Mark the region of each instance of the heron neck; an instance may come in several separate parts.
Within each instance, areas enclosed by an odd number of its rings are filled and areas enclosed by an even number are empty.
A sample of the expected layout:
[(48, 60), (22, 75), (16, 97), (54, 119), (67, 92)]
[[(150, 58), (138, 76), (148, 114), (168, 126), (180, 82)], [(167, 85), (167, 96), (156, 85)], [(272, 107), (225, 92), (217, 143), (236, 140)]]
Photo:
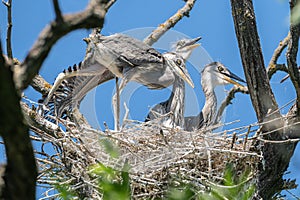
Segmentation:
[(202, 110), (205, 127), (206, 126), (212, 125), (212, 124), (214, 121), (216, 115), (217, 107), (217, 100), (216, 95), (214, 91), (214, 87), (211, 86), (211, 83), (207, 84), (203, 84), (203, 82), (202, 81), (202, 86), (205, 96), (205, 102), (204, 106)]
[(175, 126), (178, 126), (183, 127), (184, 123), (184, 110), (185, 90), (185, 85), (184, 80), (183, 80), (177, 76), (175, 76), (175, 80), (173, 84), (172, 92), (168, 106), (168, 111), (171, 112), (172, 112), (171, 119)]

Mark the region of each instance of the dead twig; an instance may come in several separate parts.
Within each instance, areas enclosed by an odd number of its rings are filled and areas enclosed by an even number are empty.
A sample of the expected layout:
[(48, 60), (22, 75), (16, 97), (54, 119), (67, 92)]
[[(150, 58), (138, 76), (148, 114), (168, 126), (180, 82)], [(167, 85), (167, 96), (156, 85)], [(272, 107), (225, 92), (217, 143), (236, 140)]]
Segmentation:
[(2, 0), (2, 2), (7, 8), (7, 22), (8, 20), (7, 29), (6, 45), (7, 47), (7, 54), (8, 58), (13, 59), (13, 55), (12, 50), (11, 40), (12, 26), (13, 26), (12, 21), (12, 0), (8, 0), (6, 3), (5, 0)]
[[(23, 63), (21, 64), (19, 76), (16, 80), (16, 85), (18, 89), (24, 89), (28, 87), (32, 80), (38, 72), (45, 59), (55, 43), (62, 37), (72, 31), (79, 29), (88, 29), (97, 27), (102, 28), (104, 22), (104, 18), (106, 13), (105, 6), (111, 1), (103, 0), (90, 0), (90, 1), (85, 10), (81, 12), (73, 14), (62, 15), (62, 21), (54, 20), (47, 26), (44, 29), (40, 34), (37, 40), (27, 55)], [(58, 7), (55, 8), (58, 9)]]
[(234, 86), (229, 92), (227, 96), (223, 101), (221, 104), (217, 113), (217, 115), (215, 119), (215, 124), (219, 122), (220, 121), (224, 111), (226, 107), (230, 104), (231, 104), (232, 99), (236, 96), (234, 95), (239, 92), (245, 94), (249, 94), (248, 89), (247, 87), (240, 87)]
[(187, 0), (184, 6), (176, 12), (176, 13), (163, 23), (159, 25), (159, 26), (156, 30), (152, 31), (152, 33), (144, 39), (144, 43), (145, 43), (151, 46), (166, 32), (171, 28), (175, 26), (177, 22), (178, 22), (185, 16), (189, 17), (189, 13), (193, 7), (196, 1), (197, 0)]
[(272, 77), (278, 70), (288, 72), (286, 67), (285, 64), (277, 64), (277, 61), (284, 49), (286, 48), (291, 37), (290, 31), (287, 36), (281, 41), (279, 43), (278, 47), (275, 49), (271, 59), (270, 60), (269, 64), (267, 68), (267, 73), (270, 80)]
[(53, 0), (52, 3), (53, 1), (54, 10), (56, 15), (56, 19), (55, 20), (59, 23), (63, 23), (63, 19), (59, 4), (58, 0)]

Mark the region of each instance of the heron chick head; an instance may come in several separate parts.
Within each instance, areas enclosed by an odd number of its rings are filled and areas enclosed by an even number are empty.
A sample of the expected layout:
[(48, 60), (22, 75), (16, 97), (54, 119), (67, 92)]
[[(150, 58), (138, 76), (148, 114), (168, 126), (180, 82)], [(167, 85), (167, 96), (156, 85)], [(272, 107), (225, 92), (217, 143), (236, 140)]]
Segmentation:
[(201, 44), (197, 43), (201, 38), (202, 37), (195, 37), (197, 38), (189, 39), (183, 39), (176, 42), (173, 46), (174, 51), (178, 54), (183, 57), (184, 60), (187, 60), (191, 54), (194, 49), (200, 45)]
[(202, 72), (202, 85), (215, 87), (219, 85), (224, 85), (231, 84), (235, 85), (239, 87), (245, 87), (236, 81), (239, 81), (245, 83), (247, 83), (245, 81), (233, 73), (221, 63), (219, 62), (213, 62), (205, 66)]
[(168, 53), (164, 53), (163, 56), (168, 65), (176, 75), (183, 79), (185, 81), (193, 88), (194, 88), (194, 84), (186, 68), (185, 61), (181, 56), (175, 53), (171, 52), (166, 52)]

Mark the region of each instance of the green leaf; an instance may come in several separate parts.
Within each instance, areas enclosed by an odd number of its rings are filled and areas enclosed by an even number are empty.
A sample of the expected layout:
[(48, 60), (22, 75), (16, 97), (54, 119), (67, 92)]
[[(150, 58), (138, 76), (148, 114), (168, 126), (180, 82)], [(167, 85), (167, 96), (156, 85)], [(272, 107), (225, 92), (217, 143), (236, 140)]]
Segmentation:
[(106, 139), (101, 141), (103, 145), (106, 152), (113, 158), (118, 158), (120, 156), (119, 149), (109, 140)]

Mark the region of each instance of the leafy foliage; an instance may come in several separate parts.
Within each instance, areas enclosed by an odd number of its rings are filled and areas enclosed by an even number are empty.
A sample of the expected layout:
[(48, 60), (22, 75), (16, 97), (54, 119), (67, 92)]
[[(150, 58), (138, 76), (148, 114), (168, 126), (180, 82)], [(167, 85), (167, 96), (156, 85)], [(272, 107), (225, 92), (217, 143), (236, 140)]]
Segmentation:
[(121, 200), (125, 200), (130, 199), (130, 184), (129, 180), (128, 167), (126, 166), (125, 165), (124, 170), (120, 171), (114, 170), (113, 168), (102, 165), (104, 164), (99, 163), (91, 167), (91, 175), (99, 177), (98, 178), (98, 184), (101, 191), (103, 195), (103, 200), (117, 199)]
[(246, 169), (242, 174), (238, 175), (236, 173), (234, 168), (232, 164), (228, 164), (226, 167), (224, 174), (223, 180), (223, 184), (221, 185), (216, 184), (212, 183), (209, 183), (210, 187), (210, 191), (208, 191), (204, 193), (202, 193), (198, 196), (200, 200), (224, 200), (228, 199), (235, 200), (246, 200), (251, 199), (255, 192), (255, 186), (251, 178), (251, 173), (249, 169)]
[(57, 184), (54, 186), (57, 191), (59, 192), (59, 197), (64, 200), (77, 199), (78, 199), (78, 194), (75, 193), (77, 192), (74, 192), (68, 184)]
[[(251, 200), (256, 190), (255, 186), (252, 180), (251, 172), (248, 168), (240, 175), (236, 174), (236, 171), (233, 164), (228, 164), (224, 172), (223, 180), (222, 184), (218, 184), (210, 182), (208, 182), (209, 190), (204, 192), (200, 191), (196, 192), (192, 184), (188, 184), (182, 183), (177, 186), (171, 186), (167, 193), (167, 199), (170, 200), (193, 199), (204, 200)], [(90, 172), (91, 176), (97, 177), (98, 181), (99, 190), (103, 195), (103, 200), (117, 199), (122, 200), (126, 200), (130, 199), (131, 192), (130, 189), (130, 180), (128, 171), (129, 167), (125, 165), (124, 170), (120, 171), (116, 170), (112, 168), (99, 163), (90, 167)], [(76, 193), (72, 192), (67, 185), (60, 185), (55, 187), (59, 190), (61, 199), (76, 199)]]

